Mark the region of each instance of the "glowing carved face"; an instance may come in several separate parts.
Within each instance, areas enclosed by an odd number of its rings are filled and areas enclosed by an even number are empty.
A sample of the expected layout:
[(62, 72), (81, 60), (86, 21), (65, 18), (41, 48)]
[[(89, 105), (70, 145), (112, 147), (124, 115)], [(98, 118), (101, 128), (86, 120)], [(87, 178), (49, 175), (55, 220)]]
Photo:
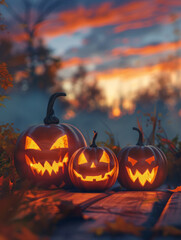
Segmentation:
[[(153, 167), (150, 171), (148, 168), (142, 173), (141, 173), (137, 168), (133, 174), (133, 172), (130, 168), (126, 166), (126, 169), (129, 176), (132, 181), (135, 182), (138, 178), (138, 180), (142, 187), (143, 186), (144, 186), (147, 181), (151, 184), (153, 183), (156, 177), (158, 169), (158, 166)], [(138, 166), (136, 165), (138, 161), (128, 156), (128, 162), (130, 162), (132, 166), (136, 166), (134, 167)], [(155, 161), (155, 157), (153, 156), (151, 157), (146, 159), (145, 161), (149, 164), (148, 167)]]
[(68, 149), (68, 140), (66, 135), (63, 136), (58, 138), (52, 145), (49, 150), (42, 150), (39, 146), (31, 137), (27, 136), (26, 135), (25, 148), (25, 157), (27, 165), (29, 166), (31, 170), (34, 175), (38, 174), (38, 175), (42, 176), (47, 173), (50, 177), (52, 174), (58, 174), (61, 170), (63, 173), (64, 169), (64, 164), (67, 164), (68, 160), (68, 152), (62, 156), (62, 154), (60, 154), (61, 149)]
[(102, 155), (99, 161), (100, 162), (95, 163), (95, 161), (90, 159), (90, 161), (87, 159), (83, 152), (82, 152), (78, 158), (78, 164), (79, 172), (74, 169), (73, 170), (74, 173), (76, 177), (80, 178), (82, 181), (87, 182), (95, 182), (104, 181), (108, 179), (114, 174), (116, 170), (116, 166), (114, 166), (110, 171), (110, 158), (108, 154), (104, 151), (103, 151)]

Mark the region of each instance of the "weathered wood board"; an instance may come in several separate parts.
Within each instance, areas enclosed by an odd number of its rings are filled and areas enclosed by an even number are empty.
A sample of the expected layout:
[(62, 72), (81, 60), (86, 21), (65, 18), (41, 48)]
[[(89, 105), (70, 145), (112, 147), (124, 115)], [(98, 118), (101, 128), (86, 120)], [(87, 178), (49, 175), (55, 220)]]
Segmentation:
[(145, 226), (149, 226), (153, 225), (155, 221), (160, 215), (162, 210), (170, 196), (170, 194), (163, 192), (135, 192), (137, 191), (131, 192), (124, 192), (119, 192), (112, 195), (97, 202), (86, 209), (86, 213), (92, 217), (98, 218), (97, 217), (98, 214), (103, 213), (110, 215), (116, 215), (113, 217), (119, 216), (123, 217), (126, 221), (134, 223), (136, 225)]
[[(173, 193), (162, 212), (162, 213), (155, 225), (155, 228), (171, 226), (181, 229), (181, 193), (179, 192), (177, 193)], [(167, 240), (180, 239), (181, 237), (168, 236), (166, 237), (155, 237), (154, 240)]]
[[(63, 239), (67, 238), (72, 239), (87, 239), (85, 240), (94, 239), (113, 239), (109, 236), (96, 237), (91, 231), (95, 227), (103, 226), (106, 221), (114, 221), (118, 215), (120, 216), (126, 220), (126, 221), (131, 222), (137, 225), (149, 227), (153, 226), (159, 217), (171, 194), (164, 192), (135, 192), (120, 191), (118, 192), (114, 192), (106, 193), (105, 197), (102, 194), (93, 196), (84, 202), (82, 201), (80, 205), (83, 207), (85, 215), (91, 218), (92, 220), (80, 222), (79, 221), (75, 222), (64, 223), (58, 226), (57, 230), (52, 238), (53, 239)], [(134, 236), (122, 236), (114, 237), (114, 239), (140, 239)], [(71, 193), (68, 198), (73, 198), (77, 199), (81, 198), (81, 193)], [(67, 194), (62, 198), (66, 199)], [(76, 203), (80, 201), (75, 200)]]
[(179, 193), (173, 193), (169, 200), (168, 201), (160, 217), (155, 226), (171, 226), (180, 227), (181, 229), (181, 193), (177, 192)]

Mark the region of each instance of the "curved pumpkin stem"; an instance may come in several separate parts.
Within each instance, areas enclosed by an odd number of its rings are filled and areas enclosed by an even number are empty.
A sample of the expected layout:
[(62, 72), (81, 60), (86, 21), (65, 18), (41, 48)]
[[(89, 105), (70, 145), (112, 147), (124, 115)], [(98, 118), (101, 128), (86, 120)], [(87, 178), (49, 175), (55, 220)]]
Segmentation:
[(47, 108), (47, 112), (46, 116), (44, 120), (44, 122), (46, 125), (53, 124), (57, 124), (59, 123), (59, 119), (54, 115), (54, 108), (53, 110), (54, 103), (57, 97), (58, 98), (60, 96), (66, 96), (66, 94), (61, 92), (57, 92), (59, 93), (56, 93), (52, 95), (51, 96), (49, 99), (48, 105)]
[(97, 132), (95, 131), (93, 131), (94, 134), (92, 142), (90, 146), (91, 147), (95, 147), (96, 149), (97, 146), (95, 142), (95, 141), (97, 137)]
[(141, 130), (135, 127), (133, 127), (133, 131), (134, 130), (138, 131), (139, 135), (139, 137), (138, 141), (136, 145), (140, 146), (144, 146), (143, 141), (143, 135), (141, 131), (139, 131)]

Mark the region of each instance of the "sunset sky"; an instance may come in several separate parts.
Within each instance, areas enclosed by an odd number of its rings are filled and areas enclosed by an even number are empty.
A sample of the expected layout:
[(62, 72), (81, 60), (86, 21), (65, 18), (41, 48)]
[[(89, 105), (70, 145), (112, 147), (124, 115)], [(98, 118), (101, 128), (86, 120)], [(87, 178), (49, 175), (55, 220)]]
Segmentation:
[[(58, 74), (67, 79), (67, 87), (68, 85), (68, 80), (80, 64), (84, 65), (89, 73), (89, 79), (96, 79), (101, 87), (104, 91), (107, 98), (107, 104), (111, 105), (116, 102), (121, 98), (133, 99), (139, 90), (150, 87), (154, 90), (156, 78), (160, 73), (166, 73), (171, 75), (172, 79), (172, 85), (180, 85), (181, 81), (178, 77), (179, 71), (181, 64), (180, 54), (181, 42), (180, 38), (181, 32), (181, 0), (158, 0), (148, 1), (142, 0), (138, 1), (128, 0), (103, 1), (73, 0), (64, 5), (57, 5), (57, 8), (49, 15), (45, 21), (39, 24), (36, 33), (37, 37), (43, 38), (45, 43), (53, 50), (54, 55), (62, 57), (63, 64)], [(14, 40), (16, 41), (17, 47), (21, 48), (23, 39), (26, 39), (22, 24), (15, 23), (12, 17), (4, 6), (3, 12)], [(22, 17), (24, 9), (21, 0), (16, 0), (16, 5), (7, 0), (8, 6), (13, 8), (17, 12), (22, 12)], [(40, 9), (34, 8), (31, 14), (32, 22), (36, 17)]]

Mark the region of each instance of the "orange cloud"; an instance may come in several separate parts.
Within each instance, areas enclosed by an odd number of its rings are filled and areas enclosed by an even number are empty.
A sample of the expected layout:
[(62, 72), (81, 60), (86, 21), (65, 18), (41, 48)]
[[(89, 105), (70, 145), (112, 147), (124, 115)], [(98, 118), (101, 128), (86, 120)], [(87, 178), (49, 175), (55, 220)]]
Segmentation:
[(158, 54), (164, 52), (171, 51), (175, 51), (181, 48), (181, 40), (177, 42), (171, 42), (163, 43), (156, 45), (150, 45), (138, 48), (126, 48), (128, 49), (122, 48), (116, 48), (112, 50), (112, 55), (115, 56), (122, 55), (126, 56), (133, 55), (151, 55)]
[[(114, 7), (109, 2), (101, 4), (101, 5), (87, 9), (83, 7), (59, 13), (60, 14), (55, 15), (55, 19), (47, 21), (39, 25), (38, 30), (40, 35), (45, 35), (48, 37), (54, 37), (63, 34), (72, 33), (81, 29), (85, 28), (98, 27), (110, 25), (118, 25), (114, 27), (114, 32), (119, 32), (124, 31), (130, 29), (135, 29), (139, 28), (148, 27), (157, 24), (167, 24), (173, 21), (171, 17), (171, 12), (170, 7), (176, 7), (181, 6), (181, 1), (173, 0), (171, 1), (167, 0), (147, 1), (142, 0), (135, 2), (130, 2), (120, 6)], [(180, 17), (180, 15), (177, 16)]]
[(84, 58), (74, 57), (67, 60), (63, 60), (61, 67), (62, 68), (66, 68), (74, 66), (82, 65), (93, 64), (100, 64), (102, 63), (102, 59), (100, 57), (96, 56), (97, 57), (88, 58)]
[(174, 72), (180, 69), (181, 62), (181, 58), (177, 59), (172, 59), (168, 61), (156, 64), (156, 65), (140, 67), (141, 68), (118, 68), (112, 69), (102, 72), (94, 72), (95, 75), (97, 80), (101, 80), (119, 79), (125, 81), (140, 77), (149, 76), (147, 75), (151, 76), (151, 74), (157, 73), (170, 72)]
[[(36, 28), (36, 36), (40, 37), (44, 36), (49, 37), (55, 37), (64, 34), (71, 34), (75, 32), (84, 28), (91, 28), (114, 25), (113, 32), (117, 33), (131, 29), (136, 29), (140, 28), (149, 27), (158, 24), (167, 24), (172, 22), (176, 20), (181, 17), (181, 13), (178, 13), (173, 16), (171, 7), (181, 7), (181, 0), (157, 0), (153, 1), (137, 0), (139, 1), (126, 3), (122, 5), (114, 7), (110, 2), (107, 2), (90, 8), (86, 8), (82, 6), (75, 9), (65, 11), (55, 14), (49, 19), (43, 22), (38, 24)], [(14, 40), (19, 42), (27, 39), (26, 33), (19, 33), (15, 30), (11, 31)]]

